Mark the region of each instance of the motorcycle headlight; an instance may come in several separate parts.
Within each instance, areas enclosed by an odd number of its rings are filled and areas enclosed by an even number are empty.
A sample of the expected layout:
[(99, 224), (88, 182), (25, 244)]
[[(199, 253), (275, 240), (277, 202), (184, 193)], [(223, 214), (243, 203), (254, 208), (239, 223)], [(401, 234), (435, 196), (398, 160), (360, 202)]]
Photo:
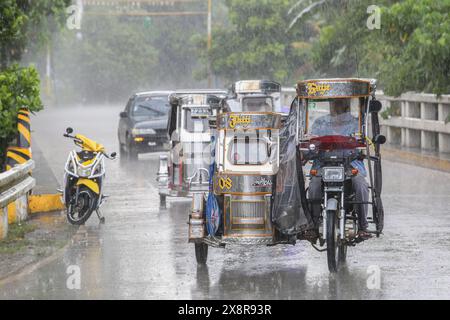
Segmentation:
[(140, 135), (151, 135), (156, 133), (157, 132), (153, 129), (149, 128), (135, 128), (132, 130), (132, 134), (135, 136)]
[(340, 182), (344, 181), (344, 168), (342, 167), (324, 167), (323, 169), (323, 173), (322, 178), (324, 182)]
[(77, 171), (78, 175), (78, 176), (83, 177), (88, 177), (90, 176), (92, 172), (91, 168), (83, 168), (79, 167)]

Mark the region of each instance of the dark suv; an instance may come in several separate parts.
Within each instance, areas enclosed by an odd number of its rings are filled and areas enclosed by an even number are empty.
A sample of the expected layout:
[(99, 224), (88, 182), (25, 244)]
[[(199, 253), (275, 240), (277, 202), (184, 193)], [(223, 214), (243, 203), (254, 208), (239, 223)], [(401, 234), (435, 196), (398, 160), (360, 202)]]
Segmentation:
[(164, 145), (168, 143), (167, 128), (168, 115), (170, 108), (168, 98), (172, 92), (166, 91), (153, 91), (134, 94), (129, 100), (124, 111), (120, 113), (120, 118), (118, 130), (118, 137), (119, 141), (121, 158), (137, 159), (139, 153), (143, 153), (156, 151), (164, 149)]

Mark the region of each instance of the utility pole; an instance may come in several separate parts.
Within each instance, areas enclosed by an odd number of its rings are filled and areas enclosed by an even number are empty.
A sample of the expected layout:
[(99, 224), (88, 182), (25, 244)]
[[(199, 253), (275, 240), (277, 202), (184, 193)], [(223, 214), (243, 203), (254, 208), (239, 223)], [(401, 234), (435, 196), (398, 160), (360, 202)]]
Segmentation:
[(207, 64), (208, 82), (208, 88), (212, 88), (212, 68), (211, 64), (210, 53), (212, 46), (212, 0), (208, 0), (208, 5), (207, 26), (207, 31), (208, 35), (207, 44), (207, 54), (208, 60)]
[(52, 87), (53, 89), (52, 76), (52, 62), (51, 49), (51, 45), (50, 41), (47, 45), (46, 62), (45, 83), (45, 92), (50, 101), (52, 100), (53, 96)]

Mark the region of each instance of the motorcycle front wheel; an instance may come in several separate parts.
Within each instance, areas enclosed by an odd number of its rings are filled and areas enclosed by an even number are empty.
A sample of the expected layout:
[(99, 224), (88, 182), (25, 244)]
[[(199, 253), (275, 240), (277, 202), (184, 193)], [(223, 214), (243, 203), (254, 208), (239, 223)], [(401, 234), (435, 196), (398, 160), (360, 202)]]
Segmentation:
[(327, 226), (326, 230), (327, 256), (328, 268), (330, 272), (334, 273), (339, 271), (340, 267), (344, 264), (346, 260), (347, 250), (347, 245), (340, 243), (338, 236), (339, 225), (336, 212), (334, 211), (327, 211)]
[(95, 208), (97, 200), (97, 196), (88, 188), (84, 186), (80, 186), (79, 189), (78, 201), (76, 198), (76, 192), (74, 192), (70, 200), (69, 205), (67, 209), (67, 217), (69, 222), (74, 225), (83, 225), (90, 217)]

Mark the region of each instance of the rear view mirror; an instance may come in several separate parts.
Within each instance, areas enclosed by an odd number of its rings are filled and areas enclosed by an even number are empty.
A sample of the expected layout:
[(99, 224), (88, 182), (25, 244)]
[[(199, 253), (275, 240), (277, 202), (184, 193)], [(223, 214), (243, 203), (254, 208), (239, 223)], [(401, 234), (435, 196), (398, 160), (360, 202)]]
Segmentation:
[(118, 153), (115, 152), (111, 153), (110, 157), (113, 158), (114, 158), (118, 155), (116, 154)]
[(384, 135), (378, 134), (380, 135), (375, 136), (373, 140), (374, 143), (377, 144), (381, 145), (386, 143), (386, 137)]
[(70, 134), (73, 133), (73, 128), (69, 127), (66, 129), (66, 134)]
[(376, 100), (371, 100), (369, 106), (369, 112), (372, 113), (376, 113), (381, 111), (382, 107), (382, 105), (380, 101)]
[(120, 118), (127, 118), (128, 116), (129, 115), (125, 112), (121, 112), (120, 114)]

